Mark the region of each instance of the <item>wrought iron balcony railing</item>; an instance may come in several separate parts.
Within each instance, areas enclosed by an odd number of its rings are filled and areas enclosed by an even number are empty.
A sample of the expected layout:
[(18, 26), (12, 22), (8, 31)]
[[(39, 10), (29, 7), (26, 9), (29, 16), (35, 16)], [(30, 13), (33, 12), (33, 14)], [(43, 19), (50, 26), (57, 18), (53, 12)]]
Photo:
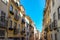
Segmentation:
[(24, 24), (25, 24), (25, 20), (26, 19), (22, 18), (21, 23)]
[(57, 28), (57, 20), (54, 20), (53, 23), (53, 29), (56, 30)]
[(24, 34), (25, 33), (25, 29), (22, 29), (21, 32), (21, 34)]
[(45, 30), (45, 32), (48, 32), (48, 27), (46, 27)]
[(13, 30), (14, 28), (13, 29), (11, 25), (9, 28), (9, 30)]
[(10, 14), (14, 15), (14, 12), (10, 10), (10, 12), (9, 10)]
[(19, 33), (18, 31), (20, 31), (16, 28), (14, 28), (14, 32), (13, 32), (15, 35)]
[(19, 19), (19, 17), (16, 13), (14, 16), (14, 19), (18, 21)]
[(49, 25), (49, 30), (52, 31), (53, 29), (52, 28), (52, 24)]
[(44, 32), (44, 38), (47, 39), (47, 32)]
[[(7, 18), (4, 18), (0, 17), (0, 28), (7, 28), (8, 24), (8, 22)], [(2, 21), (3, 18), (4, 21)]]

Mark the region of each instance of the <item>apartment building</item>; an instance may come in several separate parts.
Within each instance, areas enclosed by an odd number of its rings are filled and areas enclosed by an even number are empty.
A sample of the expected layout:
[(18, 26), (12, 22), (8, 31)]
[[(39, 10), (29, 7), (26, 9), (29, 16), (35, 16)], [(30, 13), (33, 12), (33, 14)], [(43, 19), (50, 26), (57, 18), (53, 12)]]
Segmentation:
[(36, 39), (34, 40), (40, 40), (40, 33), (37, 29), (37, 33), (35, 34), (36, 36), (35, 37)]
[(30, 40), (34, 40), (34, 24), (32, 22), (30, 25)]
[[(47, 35), (46, 38), (47, 38), (47, 40), (60, 40), (59, 36), (60, 37), (60, 25), (59, 24), (60, 24), (60, 20), (59, 19), (60, 19), (60, 14), (59, 13), (60, 13), (60, 2), (59, 2), (60, 0), (46, 0), (46, 7), (44, 12), (44, 17), (45, 19), (43, 19), (43, 25), (45, 29), (45, 25), (48, 20), (46, 20), (46, 18), (49, 18), (49, 22), (47, 24), (48, 25), (48, 28), (46, 28), (45, 33), (43, 33)], [(47, 17), (45, 18), (45, 14)], [(49, 14), (45, 13), (48, 12)], [(46, 31), (47, 31), (47, 34)], [(46, 15), (47, 14), (47, 15)], [(48, 15), (48, 16), (47, 15)], [(49, 17), (48, 17), (49, 16)]]
[(29, 21), (29, 31), (28, 29), (29, 33), (28, 34), (29, 40), (34, 40), (34, 26), (35, 28), (34, 23), (29, 16), (26, 16)]
[(34, 23), (29, 16), (26, 16), (24, 7), (21, 5), (20, 4), (20, 0), (0, 0), (0, 40), (34, 40), (34, 30), (35, 24)]
[(37, 33), (37, 30), (35, 26), (34, 29), (34, 40), (38, 39), (36, 38), (37, 34), (36, 36)]
[(7, 34), (8, 40), (20, 40), (20, 23), (21, 25), (20, 18), (20, 11), (19, 4), (20, 6), (19, 1), (20, 0), (9, 0), (8, 11), (8, 28), (7, 26), (8, 30), (7, 28)]
[(7, 39), (7, 30), (6, 32), (8, 25), (8, 6), (9, 0), (0, 0), (0, 40), (4, 40)]
[(26, 38), (25, 39), (26, 35), (26, 29), (25, 25), (26, 21), (25, 23), (25, 18), (26, 14), (25, 16), (25, 10), (23, 6), (21, 4), (20, 6), (20, 10), (21, 18), (21, 22), (20, 33), (21, 36), (20, 37), (21, 39), (19, 40), (25, 40)]
[(40, 40), (45, 40), (44, 37), (44, 30), (42, 30), (42, 32), (40, 34)]
[(60, 0), (51, 0), (51, 6), (50, 4), (51, 8), (51, 16), (50, 14), (51, 20), (51, 26), (52, 24), (51, 29), (52, 29), (51, 34), (51, 39), (54, 40), (60, 40), (59, 36), (60, 38), (60, 24), (59, 26), (60, 22), (60, 1), (59, 3)]
[(42, 16), (44, 16), (43, 20), (43, 24), (44, 32), (44, 39), (46, 40), (50, 40), (50, 34), (49, 30), (50, 18), (50, 0), (46, 0), (46, 6), (44, 11), (44, 15)]
[(30, 36), (30, 29), (29, 31), (30, 25), (29, 16), (26, 16), (25, 20), (26, 18), (26, 40), (29, 40)]

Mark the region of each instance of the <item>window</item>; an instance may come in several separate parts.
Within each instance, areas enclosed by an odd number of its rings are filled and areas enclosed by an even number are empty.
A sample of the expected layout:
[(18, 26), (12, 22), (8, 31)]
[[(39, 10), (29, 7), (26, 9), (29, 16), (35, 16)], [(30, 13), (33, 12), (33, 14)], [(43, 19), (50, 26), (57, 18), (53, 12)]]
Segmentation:
[(60, 19), (60, 6), (58, 9), (58, 19)]
[(10, 11), (13, 11), (13, 7), (14, 6), (10, 5)]
[(5, 35), (5, 30), (0, 30), (0, 37), (4, 37)]
[(26, 26), (28, 29), (28, 23), (26, 21)]
[(1, 21), (3, 21), (4, 23), (5, 19), (5, 15), (6, 15), (2, 10), (1, 12)]
[(18, 32), (20, 32), (20, 24), (18, 24)]
[(12, 28), (12, 20), (10, 20), (10, 28)]
[(16, 1), (16, 6), (18, 6), (18, 3)]
[(18, 12), (18, 10), (15, 10), (15, 14), (19, 13)]
[(51, 33), (51, 40), (53, 40), (53, 35)]
[(29, 32), (27, 32), (27, 36), (29, 36)]
[(17, 28), (17, 24), (18, 23), (14, 22), (14, 34), (17, 34), (18, 32)]
[(55, 40), (57, 40), (57, 34), (55, 32)]
[(52, 0), (52, 6), (54, 6), (54, 0)]
[(53, 15), (53, 20), (55, 20), (55, 12)]
[(14, 28), (16, 28), (17, 27), (17, 23), (15, 21), (14, 23)]

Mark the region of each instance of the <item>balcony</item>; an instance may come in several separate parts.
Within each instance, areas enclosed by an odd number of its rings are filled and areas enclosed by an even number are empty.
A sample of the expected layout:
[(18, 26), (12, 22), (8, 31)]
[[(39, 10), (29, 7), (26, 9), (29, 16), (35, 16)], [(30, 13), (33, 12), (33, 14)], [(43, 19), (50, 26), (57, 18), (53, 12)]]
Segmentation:
[(10, 14), (14, 15), (14, 12), (10, 10)]
[(54, 20), (53, 23), (53, 29), (56, 30), (57, 28), (57, 20)]
[(32, 27), (31, 23), (29, 26), (29, 29), (33, 28)]
[(47, 39), (47, 35), (45, 35), (44, 38)]
[(26, 19), (22, 18), (21, 23), (24, 24), (25, 24), (25, 20)]
[(10, 25), (9, 30), (13, 30), (12, 25), (11, 27)]
[(10, 1), (15, 5), (13, 6), (16, 6), (19, 10), (19, 4), (13, 0)]
[(34, 32), (31, 33), (34, 34)]
[(44, 38), (47, 39), (47, 32), (44, 32)]
[(19, 20), (19, 16), (16, 14), (15, 13), (14, 18), (17, 22)]
[(52, 31), (52, 24), (49, 25), (49, 30)]
[(24, 31), (22, 28), (21, 32), (22, 36), (25, 32), (25, 28)]
[[(8, 24), (8, 20), (4, 18), (0, 17), (0, 28), (7, 28)], [(2, 21), (3, 18), (4, 21)]]
[(46, 26), (45, 31), (48, 32), (48, 27), (47, 28)]
[(13, 31), (14, 35), (15, 35), (19, 33), (18, 31), (20, 31), (16, 28), (14, 28), (14, 33)]

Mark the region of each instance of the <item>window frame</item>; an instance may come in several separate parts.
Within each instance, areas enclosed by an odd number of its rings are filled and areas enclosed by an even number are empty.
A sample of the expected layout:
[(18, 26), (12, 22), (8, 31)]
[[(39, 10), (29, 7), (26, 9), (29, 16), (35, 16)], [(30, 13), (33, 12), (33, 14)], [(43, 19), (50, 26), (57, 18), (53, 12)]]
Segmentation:
[(13, 12), (13, 6), (11, 4), (9, 10)]
[(57, 33), (55, 33), (55, 40), (57, 40)]
[(55, 4), (54, 1), (55, 0), (52, 0), (52, 4), (53, 8)]
[(59, 17), (60, 13), (59, 14), (60, 5), (58, 8), (58, 20), (60, 20), (60, 15)]
[(13, 23), (11, 19), (10, 22), (10, 26), (9, 24), (10, 28), (12, 28), (12, 23)]
[(6, 14), (2, 11), (1, 12), (1, 21), (4, 22), (5, 20), (5, 18)]

